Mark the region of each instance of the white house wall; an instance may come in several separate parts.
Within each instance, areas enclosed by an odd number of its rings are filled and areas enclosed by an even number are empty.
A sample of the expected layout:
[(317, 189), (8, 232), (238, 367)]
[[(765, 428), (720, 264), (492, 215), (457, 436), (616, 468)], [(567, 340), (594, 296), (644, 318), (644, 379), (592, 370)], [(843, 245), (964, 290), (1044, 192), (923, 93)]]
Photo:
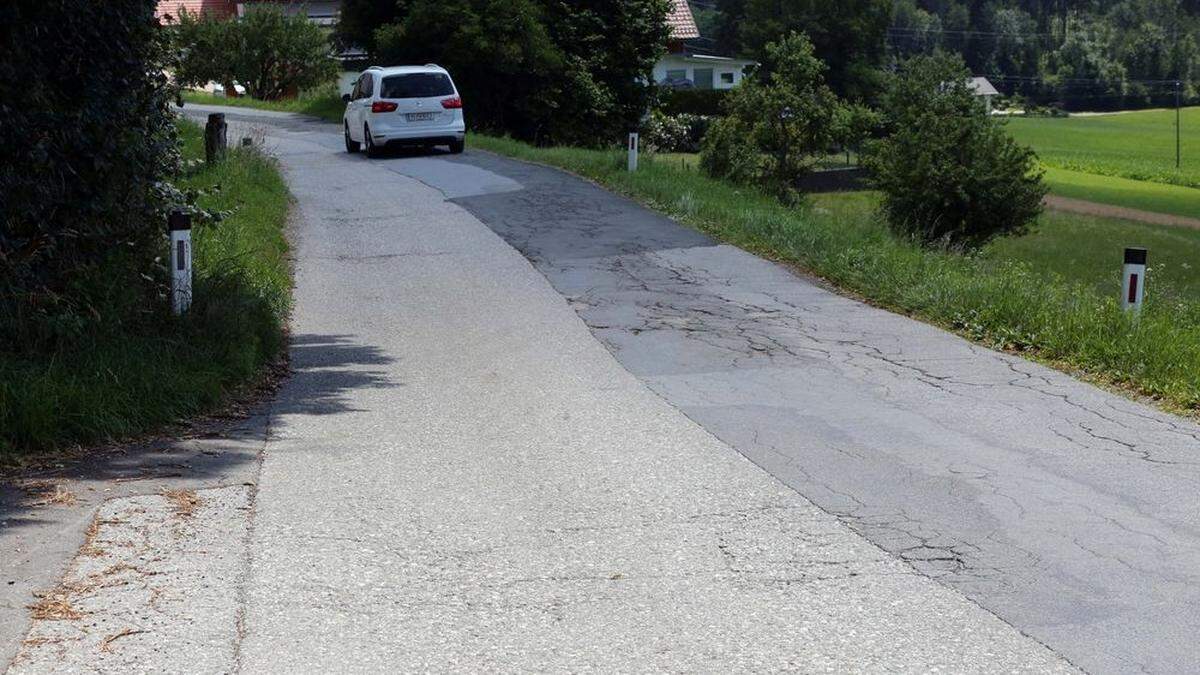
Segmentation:
[[(743, 60), (714, 60), (698, 59), (673, 55), (669, 55), (659, 60), (653, 71), (654, 82), (661, 82), (667, 78), (668, 71), (684, 71), (688, 80), (695, 82), (695, 69), (702, 69), (711, 68), (713, 72), (713, 89), (730, 89), (738, 85), (744, 76), (743, 70), (754, 62)], [(721, 74), (732, 74), (732, 83), (722, 82)]]

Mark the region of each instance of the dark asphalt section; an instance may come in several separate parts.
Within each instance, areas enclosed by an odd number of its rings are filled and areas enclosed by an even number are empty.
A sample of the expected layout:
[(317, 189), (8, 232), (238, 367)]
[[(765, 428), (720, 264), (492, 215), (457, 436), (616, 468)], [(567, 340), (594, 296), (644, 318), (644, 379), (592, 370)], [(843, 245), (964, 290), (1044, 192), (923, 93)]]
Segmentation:
[(837, 296), (771, 263), (734, 249), (563, 172), (481, 152), (447, 160), (485, 169), (523, 184), (524, 190), (454, 199), (532, 261), (627, 369), (705, 428), (878, 545), (964, 594), (1084, 668), (1096, 672), (1182, 672), (1196, 669), (1195, 635), (1200, 628), (1200, 528), (1197, 493), (1200, 483), (1200, 427), (1105, 392), (1043, 367), (981, 348), (935, 328)]

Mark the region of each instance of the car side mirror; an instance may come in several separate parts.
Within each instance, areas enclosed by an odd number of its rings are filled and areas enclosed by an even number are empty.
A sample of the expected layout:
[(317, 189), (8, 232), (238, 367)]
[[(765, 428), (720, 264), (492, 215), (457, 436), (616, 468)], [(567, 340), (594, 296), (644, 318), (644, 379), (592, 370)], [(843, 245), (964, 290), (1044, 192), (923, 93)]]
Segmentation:
[(342, 101), (347, 103), (351, 101), (351, 96), (348, 94), (343, 94), (341, 98), (342, 98)]

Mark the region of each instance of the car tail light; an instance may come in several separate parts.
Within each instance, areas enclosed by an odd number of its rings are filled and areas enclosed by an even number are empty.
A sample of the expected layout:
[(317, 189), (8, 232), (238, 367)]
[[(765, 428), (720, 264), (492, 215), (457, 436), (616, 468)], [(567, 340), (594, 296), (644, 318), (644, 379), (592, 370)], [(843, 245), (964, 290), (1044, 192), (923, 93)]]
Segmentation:
[(396, 111), (398, 107), (398, 103), (383, 101), (377, 101), (372, 104), (371, 109), (372, 113), (383, 113)]
[(456, 96), (441, 100), (442, 107), (446, 109), (461, 109), (463, 105), (461, 97)]

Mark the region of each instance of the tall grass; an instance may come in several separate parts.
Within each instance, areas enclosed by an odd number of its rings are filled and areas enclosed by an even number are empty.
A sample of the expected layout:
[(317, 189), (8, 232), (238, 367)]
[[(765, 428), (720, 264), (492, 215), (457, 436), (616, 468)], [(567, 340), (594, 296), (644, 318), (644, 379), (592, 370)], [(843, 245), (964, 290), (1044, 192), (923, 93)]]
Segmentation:
[[(289, 303), (290, 275), (284, 229), (290, 198), (275, 163), (253, 149), (237, 149), (219, 166), (202, 170), (183, 179), (180, 186), (201, 191), (200, 205), (232, 212), (225, 221), (194, 230), (195, 304), (184, 318), (171, 317), (164, 303), (144, 321), (105, 321), (114, 328), (90, 335), (56, 352), (30, 356), (0, 351), (0, 455), (43, 450), (65, 445), (125, 438), (210, 409), (224, 402), (232, 391), (255, 380), (264, 365), (276, 358), (284, 347), (284, 325)], [(199, 127), (181, 121), (185, 157), (202, 155)]]
[(1040, 271), (1019, 259), (997, 255), (966, 255), (925, 249), (893, 236), (872, 213), (870, 194), (820, 200), (804, 210), (787, 208), (757, 190), (725, 184), (671, 162), (646, 161), (637, 173), (625, 172), (623, 152), (565, 148), (537, 148), (508, 139), (474, 135), (473, 145), (522, 159), (555, 165), (599, 182), (724, 241), (771, 258), (795, 264), (877, 304), (917, 316), (995, 348), (1023, 352), (1058, 366), (1159, 399), (1173, 408), (1200, 410), (1200, 306), (1175, 294), (1152, 295), (1140, 320), (1133, 320), (1119, 309), (1115, 296), (1097, 292), (1093, 279), (1071, 279), (1057, 273)]

